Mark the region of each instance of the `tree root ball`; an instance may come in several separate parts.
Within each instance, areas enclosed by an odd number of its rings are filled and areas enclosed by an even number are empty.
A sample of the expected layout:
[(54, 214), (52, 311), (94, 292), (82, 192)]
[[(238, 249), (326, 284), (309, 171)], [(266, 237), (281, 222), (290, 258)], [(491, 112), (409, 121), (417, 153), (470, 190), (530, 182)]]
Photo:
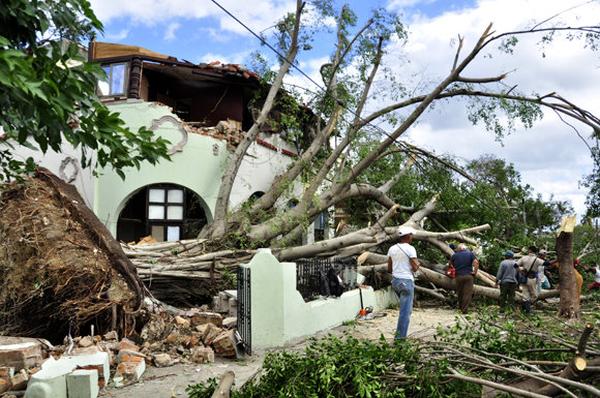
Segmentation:
[(116, 327), (120, 335), (127, 335), (133, 320), (128, 314), (135, 311), (143, 299), (141, 285), (132, 266), (108, 231), (86, 206), (73, 187), (64, 183), (46, 170), (40, 169), (35, 177), (0, 187), (0, 274), (0, 334), (43, 337), (55, 342), (61, 341), (69, 333), (89, 332), (90, 325), (94, 324), (96, 333), (104, 333)]

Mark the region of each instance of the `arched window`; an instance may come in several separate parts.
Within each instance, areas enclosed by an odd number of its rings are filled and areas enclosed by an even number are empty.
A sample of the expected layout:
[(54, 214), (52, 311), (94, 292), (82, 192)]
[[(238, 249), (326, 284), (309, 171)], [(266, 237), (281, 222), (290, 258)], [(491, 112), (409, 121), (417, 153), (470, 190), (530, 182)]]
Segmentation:
[(156, 184), (142, 188), (130, 198), (119, 216), (117, 227), (117, 239), (127, 242), (137, 241), (146, 236), (151, 236), (157, 241), (174, 241), (196, 237), (201, 228), (208, 222), (199, 196), (187, 188), (173, 184)]

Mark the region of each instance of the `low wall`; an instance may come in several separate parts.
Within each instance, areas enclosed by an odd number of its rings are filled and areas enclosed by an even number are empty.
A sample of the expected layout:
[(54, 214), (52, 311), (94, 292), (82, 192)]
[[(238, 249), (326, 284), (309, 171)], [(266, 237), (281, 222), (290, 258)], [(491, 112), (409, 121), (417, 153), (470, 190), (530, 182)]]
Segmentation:
[[(345, 321), (354, 320), (360, 308), (360, 296), (359, 289), (346, 292), (340, 297), (304, 302), (302, 296), (296, 289), (296, 263), (280, 263), (271, 253), (269, 249), (261, 249), (253, 258), (249, 264), (242, 266), (251, 268), (251, 323), (252, 345), (253, 349), (283, 346), (287, 343), (302, 337), (309, 336), (321, 331), (340, 325)], [(362, 289), (362, 293), (364, 306), (371, 306), (377, 310), (386, 308), (389, 304), (398, 302), (395, 295), (388, 289), (376, 291), (369, 287)]]

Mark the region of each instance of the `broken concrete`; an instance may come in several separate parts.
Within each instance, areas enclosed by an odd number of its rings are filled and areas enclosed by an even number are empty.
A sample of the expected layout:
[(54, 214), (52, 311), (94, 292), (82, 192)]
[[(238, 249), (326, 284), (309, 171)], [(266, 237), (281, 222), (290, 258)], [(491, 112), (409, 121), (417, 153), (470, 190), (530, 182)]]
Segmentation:
[(30, 338), (11, 337), (5, 336), (0, 336), (0, 366), (7, 367), (12, 367), (16, 371), (33, 367), (38, 366), (42, 363), (44, 357), (43, 356), (42, 343), (36, 339)]

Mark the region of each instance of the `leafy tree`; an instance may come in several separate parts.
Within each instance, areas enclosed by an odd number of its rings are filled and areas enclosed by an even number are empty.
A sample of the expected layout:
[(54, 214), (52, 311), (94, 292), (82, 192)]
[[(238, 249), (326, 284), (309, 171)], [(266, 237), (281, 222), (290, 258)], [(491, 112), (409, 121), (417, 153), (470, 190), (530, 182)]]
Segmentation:
[(82, 43), (97, 31), (102, 31), (102, 24), (95, 16), (87, 0), (5, 0), (0, 5), (0, 127), (0, 180), (8, 179), (33, 168), (33, 159), (28, 159), (24, 162), (13, 158), (11, 150), (16, 145), (23, 145), (46, 152), (49, 148), (58, 152), (65, 143), (81, 148), (83, 166), (90, 166), (95, 155), (97, 167), (111, 166), (123, 178), (122, 168), (134, 166), (139, 168), (142, 161), (153, 163), (168, 157), (166, 140), (154, 137), (151, 131), (141, 127), (137, 132), (129, 130), (116, 113), (111, 113), (99, 100), (95, 93), (97, 80), (106, 77), (98, 65), (87, 63), (82, 54)]

